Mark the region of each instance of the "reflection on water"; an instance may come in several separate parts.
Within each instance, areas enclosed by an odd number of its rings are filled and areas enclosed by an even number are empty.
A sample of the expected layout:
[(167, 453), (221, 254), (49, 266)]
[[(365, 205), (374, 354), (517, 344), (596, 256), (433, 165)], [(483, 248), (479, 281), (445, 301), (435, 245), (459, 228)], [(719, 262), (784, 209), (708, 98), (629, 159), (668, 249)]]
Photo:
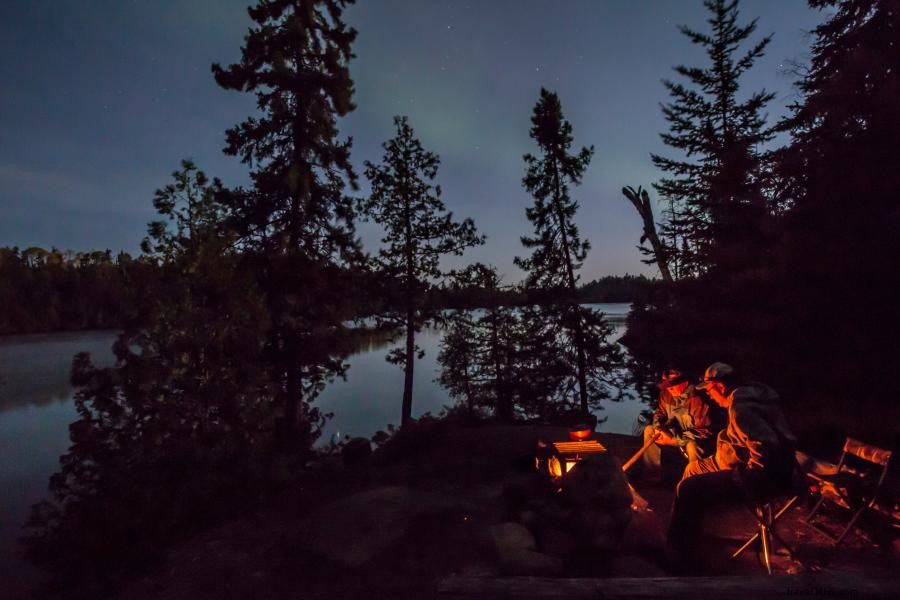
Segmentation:
[[(333, 417), (324, 427), (320, 443), (330, 442), (335, 435), (371, 437), (374, 433), (390, 424), (398, 425), (400, 421), (403, 384), (402, 369), (385, 361), (388, 351), (403, 344), (403, 340), (383, 335), (368, 342), (364, 351), (348, 358), (349, 368), (346, 381), (338, 381), (328, 386), (315, 402), (324, 413), (333, 413)], [(425, 350), (425, 356), (415, 362), (412, 412), (414, 419), (428, 412), (437, 416), (445, 406), (453, 403), (446, 390), (435, 382), (440, 370), (436, 359), (439, 350), (440, 332), (436, 330), (425, 330), (417, 336), (417, 344)], [(638, 400), (605, 403), (605, 409), (598, 412), (598, 417), (608, 419), (598, 428), (602, 431), (630, 434), (635, 417), (644, 405)], [(618, 339), (624, 332), (625, 319), (630, 306), (627, 302), (589, 305), (605, 314), (615, 330), (614, 339)]]
[[(89, 351), (97, 364), (105, 367), (114, 363), (111, 348), (116, 332), (81, 332), (73, 333), (0, 337), (0, 589), (6, 598), (22, 593), (27, 582), (34, 580), (35, 572), (18, 558), (17, 538), (33, 504), (45, 498), (49, 476), (57, 470), (59, 457), (69, 448), (68, 425), (77, 418), (69, 378), (72, 356), (81, 351)], [(326, 424), (321, 441), (329, 441), (334, 434), (369, 437), (390, 423), (397, 425), (400, 419), (403, 379), (402, 369), (385, 361), (385, 354), (403, 341), (384, 332), (361, 337), (359, 351), (348, 359), (350, 367), (345, 381), (338, 380), (326, 388), (317, 401), (319, 408), (335, 416)], [(414, 385), (413, 417), (425, 413), (438, 414), (452, 399), (435, 381), (438, 375), (437, 355), (441, 331), (425, 330), (416, 339), (427, 354), (416, 362)], [(643, 405), (635, 400), (608, 404), (599, 416), (608, 418), (601, 430), (629, 433), (635, 416)], [(593, 305), (605, 313), (616, 328), (616, 336), (621, 335), (629, 306), (625, 304)]]
[(90, 352), (99, 366), (111, 365), (113, 361), (111, 346), (116, 336), (115, 332), (102, 331), (98, 332), (78, 332), (13, 336), (0, 338), (0, 413), (27, 405), (44, 406), (54, 402), (63, 402), (71, 399), (71, 387), (69, 383), (69, 373), (73, 355), (84, 350)]
[(82, 351), (89, 351), (98, 365), (112, 365), (114, 358), (110, 348), (116, 336), (115, 332), (104, 331), (0, 337), (0, 580), (5, 597), (14, 597), (24, 591), (26, 583), (34, 579), (34, 570), (19, 560), (16, 540), (21, 534), (21, 526), (28, 517), (30, 506), (46, 497), (49, 476), (57, 470), (59, 457), (69, 446), (68, 425), (77, 418), (69, 382), (69, 373), (73, 355)]

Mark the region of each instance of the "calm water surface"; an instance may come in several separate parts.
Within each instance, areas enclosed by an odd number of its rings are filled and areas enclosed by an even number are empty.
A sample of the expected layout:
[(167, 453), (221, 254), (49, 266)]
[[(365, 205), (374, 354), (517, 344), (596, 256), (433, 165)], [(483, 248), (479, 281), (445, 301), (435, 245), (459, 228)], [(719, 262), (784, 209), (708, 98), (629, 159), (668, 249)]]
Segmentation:
[[(111, 347), (117, 333), (104, 331), (0, 337), (0, 597), (18, 596), (36, 577), (36, 571), (21, 560), (16, 539), (21, 536), (31, 505), (46, 497), (48, 478), (57, 470), (59, 458), (69, 448), (68, 425), (77, 418), (69, 382), (69, 372), (73, 355), (81, 351), (90, 351), (96, 364), (104, 366), (114, 364)], [(384, 360), (387, 352), (400, 343), (372, 342), (347, 360), (350, 367), (345, 381), (337, 381), (324, 390), (317, 401), (319, 408), (335, 415), (326, 425), (321, 439), (324, 443), (336, 436), (370, 436), (388, 424), (399, 424), (403, 382), (402, 370)], [(436, 415), (453, 400), (435, 381), (438, 375), (437, 357), (440, 332), (432, 330), (421, 333), (416, 342), (427, 352), (415, 365), (413, 417), (428, 413)], [(599, 430), (629, 434), (635, 417), (643, 405), (635, 400), (607, 404), (606, 410), (597, 413), (608, 418)], [(622, 334), (629, 304), (599, 304), (594, 306), (605, 313), (616, 328), (616, 338)]]
[[(400, 422), (403, 385), (403, 372), (399, 367), (386, 362), (385, 358), (389, 350), (400, 345), (402, 340), (391, 344), (375, 343), (347, 360), (350, 365), (346, 380), (327, 387), (316, 401), (322, 412), (331, 412), (335, 416), (326, 425), (320, 440), (327, 443), (334, 435), (371, 437), (374, 433), (390, 424), (396, 425)], [(426, 413), (438, 415), (445, 405), (454, 404), (446, 390), (436, 383), (439, 372), (437, 358), (441, 333), (435, 330), (425, 330), (417, 338), (417, 344), (425, 350), (425, 356), (416, 362), (414, 373), (413, 418)], [(607, 419), (598, 429), (602, 431), (630, 434), (635, 417), (644, 405), (634, 399), (607, 403), (606, 408), (596, 414)], [(624, 321), (630, 307), (627, 302), (590, 305), (604, 313), (615, 328), (614, 338), (618, 339), (624, 332)]]
[(26, 586), (36, 578), (36, 570), (20, 559), (17, 538), (22, 535), (22, 527), (29, 514), (30, 506), (46, 497), (48, 478), (58, 469), (59, 457), (69, 448), (68, 425), (77, 418), (69, 382), (69, 373), (73, 355), (81, 351), (90, 351), (97, 365), (111, 365), (114, 358), (110, 349), (117, 333), (104, 331), (0, 337), (0, 596), (16, 597), (24, 593)]

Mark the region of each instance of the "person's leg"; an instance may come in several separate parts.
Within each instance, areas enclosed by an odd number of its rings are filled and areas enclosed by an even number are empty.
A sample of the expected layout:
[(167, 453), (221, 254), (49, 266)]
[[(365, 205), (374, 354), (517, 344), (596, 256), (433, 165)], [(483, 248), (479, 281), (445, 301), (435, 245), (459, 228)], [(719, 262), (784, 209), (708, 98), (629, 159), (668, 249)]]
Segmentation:
[(683, 569), (694, 570), (697, 564), (700, 536), (703, 516), (715, 505), (732, 502), (742, 497), (740, 488), (736, 485), (731, 471), (721, 471), (700, 473), (682, 480), (677, 487), (667, 537), (667, 541), (671, 554), (670, 559)]
[[(651, 443), (644, 452), (642, 457), (645, 468), (653, 471), (658, 472), (661, 466), (661, 454), (660, 447), (655, 443)], [(656, 430), (652, 425), (648, 425), (644, 428), (643, 437), (645, 446), (653, 439), (656, 434)]]
[(695, 476), (704, 474), (713, 473), (720, 471), (714, 456), (711, 456), (706, 458), (689, 462), (685, 468), (682, 477), (682, 481)]

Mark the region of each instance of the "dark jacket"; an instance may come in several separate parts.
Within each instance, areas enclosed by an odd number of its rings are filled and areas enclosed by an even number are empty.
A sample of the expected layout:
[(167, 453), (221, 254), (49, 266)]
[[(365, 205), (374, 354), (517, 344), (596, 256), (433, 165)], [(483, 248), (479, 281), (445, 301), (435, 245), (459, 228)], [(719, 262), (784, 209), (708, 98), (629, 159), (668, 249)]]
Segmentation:
[(732, 402), (728, 410), (728, 423), (725, 429), (719, 433), (716, 452), (716, 462), (721, 469), (731, 469), (740, 468), (752, 471), (761, 470), (777, 478), (789, 477), (793, 470), (796, 441), (779, 406), (779, 397), (772, 389), (762, 383), (753, 383), (736, 388), (730, 395)]

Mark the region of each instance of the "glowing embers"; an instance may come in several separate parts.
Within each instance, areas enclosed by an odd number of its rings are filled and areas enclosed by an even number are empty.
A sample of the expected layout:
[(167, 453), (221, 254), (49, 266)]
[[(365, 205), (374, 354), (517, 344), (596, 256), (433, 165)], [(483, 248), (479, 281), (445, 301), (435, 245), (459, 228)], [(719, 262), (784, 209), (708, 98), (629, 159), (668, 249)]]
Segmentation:
[(593, 428), (587, 425), (580, 425), (573, 428), (569, 431), (569, 436), (570, 440), (575, 441), (583, 441), (590, 437), (594, 433)]

